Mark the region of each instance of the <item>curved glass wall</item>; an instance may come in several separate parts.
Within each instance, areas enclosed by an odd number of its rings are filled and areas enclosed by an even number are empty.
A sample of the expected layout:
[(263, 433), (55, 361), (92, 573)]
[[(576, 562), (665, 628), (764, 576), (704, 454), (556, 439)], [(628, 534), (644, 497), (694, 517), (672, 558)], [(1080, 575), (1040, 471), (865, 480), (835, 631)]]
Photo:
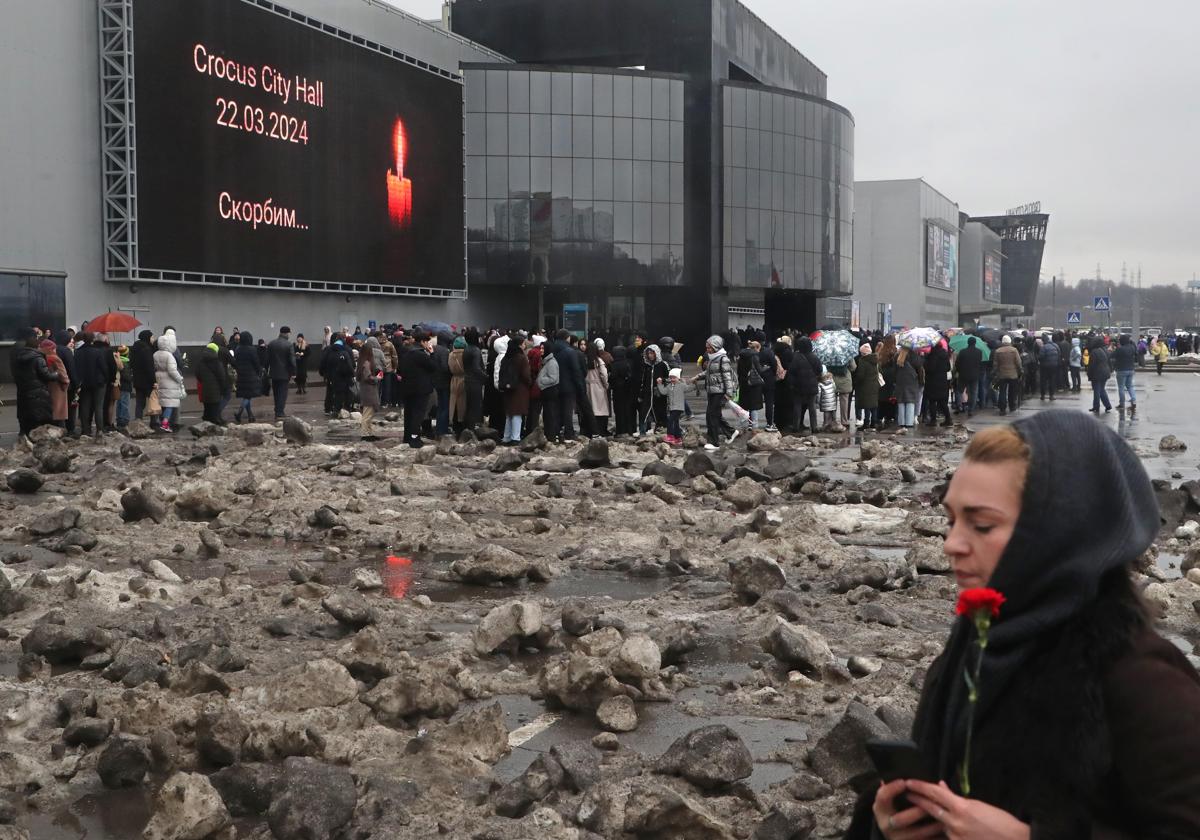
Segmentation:
[(469, 278), (472, 283), (501, 283), (682, 285), (684, 244), (684, 84), (681, 78), (634, 71), (542, 68), (518, 65), (466, 65), (466, 194)]
[(725, 286), (811, 290), (833, 294), (852, 291), (853, 155), (854, 120), (849, 113), (826, 100), (769, 88), (732, 82), (723, 84), (722, 276)]

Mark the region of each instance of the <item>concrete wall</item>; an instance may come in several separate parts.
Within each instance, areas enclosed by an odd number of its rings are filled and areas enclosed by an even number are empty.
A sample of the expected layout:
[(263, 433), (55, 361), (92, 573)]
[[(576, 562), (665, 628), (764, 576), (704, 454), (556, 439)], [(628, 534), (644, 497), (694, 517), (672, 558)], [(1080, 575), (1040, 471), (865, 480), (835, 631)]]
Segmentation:
[[(0, 99), (8, 116), (0, 124), (0, 267), (67, 272), (67, 321), (72, 324), (110, 309), (129, 308), (143, 314), (152, 328), (175, 324), (183, 344), (207, 339), (214, 324), (237, 325), (265, 335), (283, 322), (312, 336), (343, 313), (357, 313), (364, 326), (368, 320), (413, 322), (428, 317), (455, 323), (492, 323), (509, 317), (532, 322), (536, 315), (536, 297), (490, 299), (472, 292), (468, 301), (441, 301), (413, 298), (350, 296), (333, 293), (302, 293), (143, 285), (133, 294), (128, 285), (103, 283), (97, 11), (92, 0), (6, 0), (0, 35)], [(293, 9), (457, 73), (459, 61), (501, 61), (498, 55), (374, 0), (288, 0)]]
[(909, 180), (856, 182), (854, 186), (855, 219), (854, 242), (854, 298), (861, 301), (862, 322), (865, 327), (876, 328), (878, 304), (891, 303), (893, 326), (954, 326), (958, 319), (958, 289), (947, 291), (925, 285), (925, 220), (935, 220), (955, 231), (958, 227), (958, 206), (920, 179)]

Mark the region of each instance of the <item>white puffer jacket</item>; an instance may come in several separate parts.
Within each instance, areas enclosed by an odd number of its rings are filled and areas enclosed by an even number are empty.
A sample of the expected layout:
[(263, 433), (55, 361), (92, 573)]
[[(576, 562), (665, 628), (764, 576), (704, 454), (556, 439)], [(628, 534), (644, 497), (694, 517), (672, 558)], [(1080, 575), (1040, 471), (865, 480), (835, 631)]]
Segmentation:
[(183, 376), (179, 370), (174, 355), (177, 345), (174, 330), (169, 330), (157, 340), (157, 350), (153, 355), (157, 390), (160, 402), (163, 408), (178, 408), (186, 393)]

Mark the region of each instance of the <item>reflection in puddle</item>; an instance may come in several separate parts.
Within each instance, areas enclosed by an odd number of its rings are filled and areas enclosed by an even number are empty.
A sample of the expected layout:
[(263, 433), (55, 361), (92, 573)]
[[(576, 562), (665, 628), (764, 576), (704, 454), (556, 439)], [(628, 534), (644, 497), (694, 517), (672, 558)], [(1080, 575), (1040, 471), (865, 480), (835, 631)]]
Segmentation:
[(73, 803), (52, 814), (32, 814), (23, 822), (28, 828), (30, 837), (42, 840), (117, 840), (140, 836), (150, 817), (152, 807), (149, 793), (144, 787), (115, 790), (97, 790), (82, 797)]
[(411, 558), (389, 555), (386, 559), (381, 576), (385, 588), (391, 597), (399, 599), (404, 598), (413, 582), (414, 576), (413, 564)]

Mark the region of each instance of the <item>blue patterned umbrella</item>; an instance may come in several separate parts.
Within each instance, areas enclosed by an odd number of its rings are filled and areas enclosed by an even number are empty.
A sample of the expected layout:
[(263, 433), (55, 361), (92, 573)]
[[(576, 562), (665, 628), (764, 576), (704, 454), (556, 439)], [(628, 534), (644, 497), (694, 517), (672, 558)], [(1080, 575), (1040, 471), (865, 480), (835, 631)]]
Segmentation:
[(901, 332), (897, 339), (898, 345), (914, 350), (928, 349), (943, 339), (941, 333), (936, 329), (924, 327), (918, 327)]
[(813, 343), (813, 351), (822, 363), (830, 367), (846, 367), (854, 357), (858, 355), (860, 342), (852, 333), (844, 330), (824, 331)]

